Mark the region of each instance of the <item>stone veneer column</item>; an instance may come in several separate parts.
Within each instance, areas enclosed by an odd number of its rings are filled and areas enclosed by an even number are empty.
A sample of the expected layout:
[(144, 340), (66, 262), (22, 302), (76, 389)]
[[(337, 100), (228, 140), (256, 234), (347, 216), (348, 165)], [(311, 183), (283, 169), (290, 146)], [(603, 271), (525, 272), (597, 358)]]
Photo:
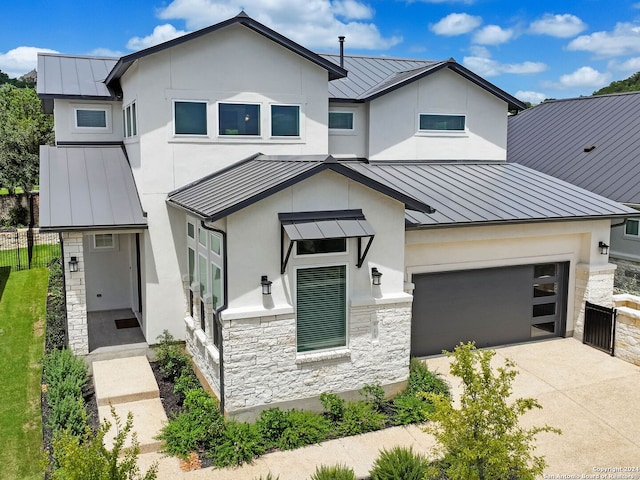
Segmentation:
[(582, 342), (583, 335), (585, 304), (586, 301), (607, 307), (613, 307), (613, 287), (616, 264), (610, 264), (594, 266), (586, 264), (577, 264), (576, 269), (575, 298), (574, 310), (576, 318), (573, 335)]
[[(83, 247), (83, 234), (80, 232), (63, 232), (63, 246), (64, 252), (63, 265), (65, 277), (66, 293), (67, 321), (68, 339), (69, 347), (76, 355), (84, 355), (89, 353), (86, 299), (86, 292)], [(76, 257), (78, 262), (78, 272), (70, 272), (69, 267), (69, 262), (72, 257)]]

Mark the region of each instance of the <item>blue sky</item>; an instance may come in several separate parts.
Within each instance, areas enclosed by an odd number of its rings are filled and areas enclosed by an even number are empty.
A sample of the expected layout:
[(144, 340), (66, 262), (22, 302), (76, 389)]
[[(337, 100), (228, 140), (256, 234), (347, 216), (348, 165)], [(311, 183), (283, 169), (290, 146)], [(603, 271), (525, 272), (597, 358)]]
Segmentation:
[(451, 57), (518, 98), (536, 103), (545, 98), (565, 98), (589, 94), (613, 80), (620, 80), (640, 70), (640, 0), (566, 0), (558, 2), (539, 0), (162, 0), (113, 0), (107, 1), (35, 0), (27, 2), (8, 2), (3, 5), (0, 21), (0, 70), (17, 77), (36, 67), (36, 52), (46, 50), (62, 53), (121, 56), (231, 17), (243, 9), (252, 17), (316, 52), (331, 53), (338, 50), (337, 35), (346, 35), (346, 53), (440, 60)]

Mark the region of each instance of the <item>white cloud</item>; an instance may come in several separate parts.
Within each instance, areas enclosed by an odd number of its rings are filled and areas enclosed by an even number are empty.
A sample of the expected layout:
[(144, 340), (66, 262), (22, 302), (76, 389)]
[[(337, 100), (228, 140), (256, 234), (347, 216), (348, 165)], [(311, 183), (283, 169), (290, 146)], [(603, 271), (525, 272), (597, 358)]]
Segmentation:
[(531, 23), (529, 28), (532, 33), (546, 35), (561, 38), (568, 38), (576, 36), (587, 28), (587, 25), (577, 16), (570, 14), (553, 14), (547, 13), (541, 18)]
[(529, 102), (535, 105), (543, 102), (547, 97), (544, 93), (532, 91), (517, 91), (514, 96), (520, 100), (524, 102)]
[(121, 56), (125, 55), (122, 51), (113, 50), (105, 48), (96, 48), (89, 52), (88, 54), (92, 56), (108, 57), (117, 58), (121, 57)]
[(562, 75), (560, 78), (560, 84), (564, 87), (599, 87), (610, 82), (611, 76), (609, 73), (601, 73), (591, 67), (586, 66), (578, 69), (570, 74)]
[(640, 57), (634, 57), (630, 58), (623, 62), (618, 62), (613, 60), (608, 63), (608, 70), (616, 70), (630, 73), (640, 71)]
[(29, 72), (37, 67), (37, 52), (50, 53), (58, 53), (57, 51), (49, 49), (27, 46), (21, 46), (10, 50), (5, 53), (0, 53), (0, 70), (7, 74), (12, 78), (17, 78)]
[(246, 13), (251, 17), (308, 48), (337, 50), (337, 37), (344, 34), (347, 38), (347, 47), (363, 49), (387, 49), (403, 41), (400, 35), (387, 37), (383, 36), (373, 22), (365, 21), (373, 18), (374, 10), (366, 3), (356, 0), (252, 0), (249, 7), (244, 0), (174, 0), (157, 13), (160, 18), (166, 20), (185, 20), (187, 29), (196, 30), (223, 21), (236, 15), (247, 6)]
[(530, 74), (539, 73), (547, 69), (547, 65), (541, 62), (535, 62), (527, 61), (520, 63), (503, 64), (491, 58), (488, 50), (484, 47), (474, 46), (471, 50), (472, 55), (463, 57), (463, 64), (480, 76), (487, 77), (495, 76), (507, 73), (510, 74)]
[(482, 22), (481, 17), (471, 15), (464, 13), (452, 13), (443, 18), (429, 28), (435, 33), (439, 35), (454, 36), (468, 33), (477, 28)]
[(187, 31), (177, 30), (172, 24), (165, 24), (156, 26), (151, 34), (145, 37), (134, 37), (129, 40), (126, 47), (131, 50), (141, 50), (173, 39), (188, 33)]
[(487, 25), (475, 33), (472, 40), (476, 43), (486, 45), (497, 45), (502, 44), (510, 40), (514, 34), (513, 30), (509, 29), (503, 29), (499, 26), (495, 25)]
[(571, 41), (567, 47), (570, 50), (576, 50), (592, 52), (600, 57), (610, 57), (640, 53), (640, 25), (629, 23), (618, 23), (612, 32), (602, 31), (587, 35), (583, 35)]

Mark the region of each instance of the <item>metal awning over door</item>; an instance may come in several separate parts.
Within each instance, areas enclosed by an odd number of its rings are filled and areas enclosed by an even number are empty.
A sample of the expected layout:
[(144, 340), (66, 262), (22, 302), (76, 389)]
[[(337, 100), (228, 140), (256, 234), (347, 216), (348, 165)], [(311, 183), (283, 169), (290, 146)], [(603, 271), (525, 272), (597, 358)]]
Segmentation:
[[(375, 235), (375, 231), (366, 219), (361, 209), (352, 210), (322, 211), (279, 213), (279, 219), (281, 223), (281, 273), (284, 273), (295, 242), (303, 240), (319, 240), (343, 238), (358, 238), (358, 258), (357, 267), (361, 268)], [(285, 233), (290, 241), (285, 253)], [(363, 249), (362, 241), (366, 236), (368, 241)]]

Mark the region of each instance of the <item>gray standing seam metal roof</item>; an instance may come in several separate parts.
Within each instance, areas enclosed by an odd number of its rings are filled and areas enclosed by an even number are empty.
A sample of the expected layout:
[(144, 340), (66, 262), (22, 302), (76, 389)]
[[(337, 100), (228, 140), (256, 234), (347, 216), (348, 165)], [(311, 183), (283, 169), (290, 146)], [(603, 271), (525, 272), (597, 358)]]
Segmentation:
[[(507, 152), (508, 161), (525, 165), (606, 197), (621, 202), (636, 205), (640, 204), (640, 114), (640, 92), (597, 96), (545, 102), (509, 118)], [(594, 147), (590, 152), (584, 149)]]
[(108, 73), (112, 70), (118, 59), (114, 58), (83, 56), (75, 56), (45, 53), (38, 53), (38, 72), (37, 93), (42, 98), (53, 96), (57, 98), (76, 98), (108, 100), (116, 99), (104, 83)]
[(600, 218), (627, 216), (636, 211), (618, 203), (520, 165), (494, 162), (404, 163), (400, 162), (370, 163), (352, 161), (348, 162), (337, 162), (330, 157), (273, 157), (257, 155), (224, 170), (168, 194), (168, 202), (213, 221), (224, 217), (319, 172), (329, 168), (397, 199), (408, 199), (405, 220), (409, 227), (436, 227)]
[(121, 146), (95, 147), (60, 147), (40, 146), (40, 228), (44, 230), (79, 230), (133, 228), (146, 228), (147, 224), (140, 202), (131, 170)]
[(357, 210), (351, 210), (312, 212), (279, 213), (279, 219), (290, 240), (306, 240), (363, 237), (375, 235), (375, 231), (366, 219), (361, 209)]

